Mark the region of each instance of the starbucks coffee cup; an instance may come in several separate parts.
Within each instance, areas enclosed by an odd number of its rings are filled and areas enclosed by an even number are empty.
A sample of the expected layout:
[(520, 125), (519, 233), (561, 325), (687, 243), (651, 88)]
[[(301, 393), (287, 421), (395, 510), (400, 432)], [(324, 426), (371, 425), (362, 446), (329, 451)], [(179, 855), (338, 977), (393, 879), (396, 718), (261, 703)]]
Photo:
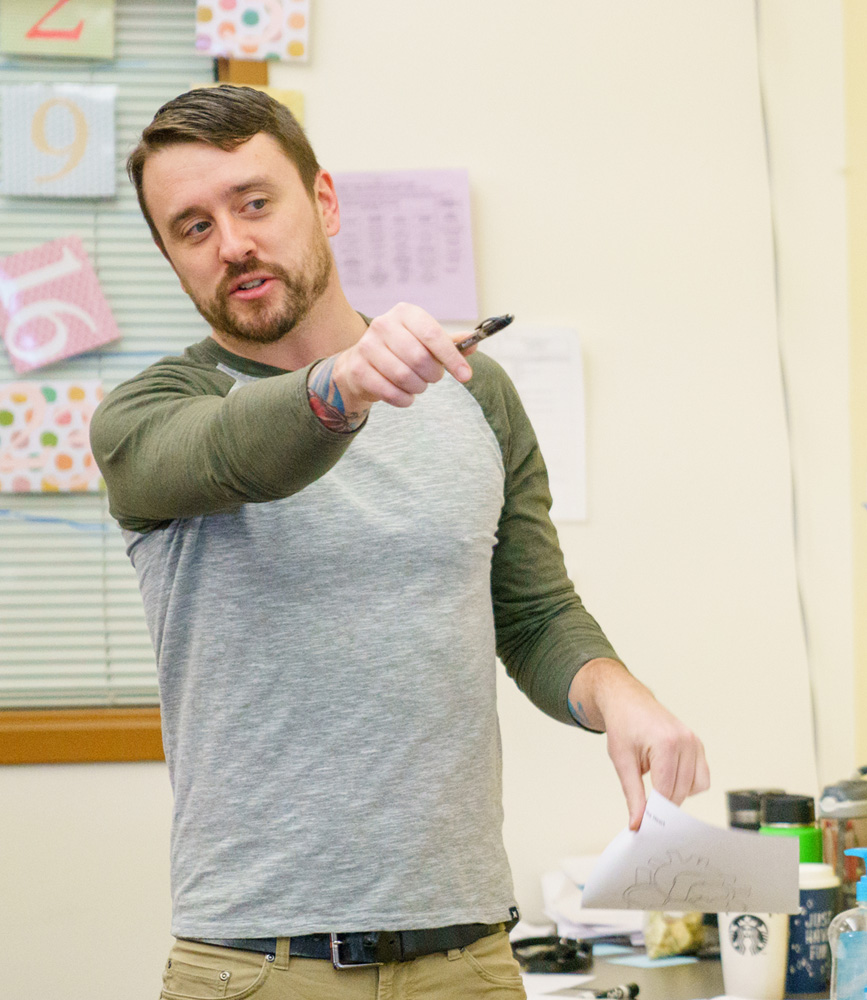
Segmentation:
[(753, 1000), (784, 1000), (788, 947), (789, 914), (749, 913), (718, 913), (720, 949), (724, 987), (727, 996)]

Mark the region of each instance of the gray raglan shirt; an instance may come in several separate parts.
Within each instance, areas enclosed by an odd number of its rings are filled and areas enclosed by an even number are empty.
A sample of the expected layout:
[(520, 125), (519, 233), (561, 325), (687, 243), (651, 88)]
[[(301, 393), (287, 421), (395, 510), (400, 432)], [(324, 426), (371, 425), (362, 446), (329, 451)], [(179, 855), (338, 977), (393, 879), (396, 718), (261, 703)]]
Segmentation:
[(349, 436), (327, 431), (313, 415), (306, 398), (307, 368), (292, 374), (233, 355), (208, 338), (178, 358), (164, 359), (110, 394), (94, 416), (91, 441), (139, 579), (158, 665), (165, 751), (174, 793), (171, 861), (174, 935), (205, 938), (288, 936), (313, 932), (404, 929), (506, 920), (515, 899), (502, 839), (501, 756), (495, 689), (496, 654), (530, 698), (555, 718), (570, 723), (565, 694), (577, 669), (591, 657), (616, 655), (568, 581), (548, 510), (551, 501), (538, 445), (514, 389), (495, 361), (477, 353), (467, 387), (446, 376), (404, 410), (377, 403), (363, 428)]

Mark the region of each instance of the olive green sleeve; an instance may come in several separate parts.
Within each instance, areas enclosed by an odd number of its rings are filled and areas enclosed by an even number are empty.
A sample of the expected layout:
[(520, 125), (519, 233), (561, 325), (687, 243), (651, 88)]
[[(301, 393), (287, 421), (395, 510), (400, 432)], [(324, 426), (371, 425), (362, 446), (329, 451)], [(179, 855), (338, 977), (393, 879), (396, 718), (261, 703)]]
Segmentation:
[(505, 495), (492, 562), (491, 579), (498, 655), (512, 678), (533, 703), (557, 720), (573, 725), (577, 724), (568, 710), (567, 692), (576, 673), (586, 662), (597, 657), (618, 657), (596, 621), (586, 610), (568, 577), (555, 528), (549, 516), (551, 501), (546, 469), (531, 425), (513, 385), (496, 362), (479, 352), (471, 359), (475, 375), (467, 385), (479, 403), (499, 443), (505, 468)]
[(234, 379), (216, 369), (179, 358), (168, 358), (113, 390), (95, 411), (91, 426), (91, 447), (106, 482), (111, 513), (123, 527), (146, 532), (175, 519), (234, 509), (244, 503), (269, 501), (292, 495), (323, 475), (343, 454), (355, 436), (325, 429), (309, 407), (306, 386), (309, 368), (260, 379), (233, 389)]

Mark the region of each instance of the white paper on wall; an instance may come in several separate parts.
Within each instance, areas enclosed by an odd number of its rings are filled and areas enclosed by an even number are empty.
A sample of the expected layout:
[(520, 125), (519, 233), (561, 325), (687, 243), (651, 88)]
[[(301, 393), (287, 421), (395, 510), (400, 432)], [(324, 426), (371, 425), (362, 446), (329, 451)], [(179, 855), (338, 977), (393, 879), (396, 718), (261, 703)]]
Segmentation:
[[(515, 385), (534, 428), (547, 469), (553, 502), (551, 514), (555, 521), (584, 521), (587, 515), (585, 408), (583, 365), (579, 335), (575, 329), (532, 327), (515, 322), (503, 331), (482, 342), (479, 347), (500, 363)], [(502, 312), (507, 311), (508, 303), (504, 303)]]

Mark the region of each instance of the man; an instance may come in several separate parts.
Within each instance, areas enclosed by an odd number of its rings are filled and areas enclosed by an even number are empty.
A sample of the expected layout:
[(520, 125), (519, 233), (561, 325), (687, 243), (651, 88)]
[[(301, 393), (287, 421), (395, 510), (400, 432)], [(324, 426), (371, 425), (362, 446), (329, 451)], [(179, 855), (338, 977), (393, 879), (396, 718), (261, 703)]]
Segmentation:
[(175, 799), (172, 841), (173, 931), (178, 940), (165, 971), (165, 994), (319, 998), (524, 996), (506, 932), (517, 914), (501, 833), (500, 755), (495, 700), (495, 652), (530, 699), (556, 719), (606, 733), (634, 828), (644, 809), (643, 774), (676, 803), (709, 784), (702, 745), (628, 672), (573, 591), (548, 514), (550, 498), (539, 448), (513, 388), (493, 360), (477, 354), (470, 365), (432, 316), (405, 303), (368, 322), (344, 297), (327, 240), (339, 230), (339, 205), (332, 182), (287, 110), (256, 90), (226, 86), (186, 93), (161, 108), (129, 159), (129, 171), (154, 239), (213, 332), (179, 358), (164, 359), (110, 394), (94, 416), (91, 441), (139, 578), (157, 658), (166, 753)]

